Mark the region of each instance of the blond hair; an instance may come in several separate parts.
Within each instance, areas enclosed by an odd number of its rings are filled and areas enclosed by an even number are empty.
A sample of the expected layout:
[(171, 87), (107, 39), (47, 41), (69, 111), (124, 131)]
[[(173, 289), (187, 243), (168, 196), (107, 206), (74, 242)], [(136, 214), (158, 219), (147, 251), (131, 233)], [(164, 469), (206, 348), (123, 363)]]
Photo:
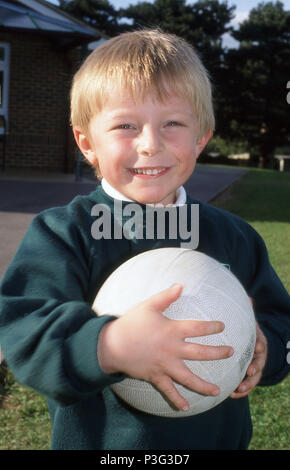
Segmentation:
[(193, 47), (183, 39), (173, 34), (166, 33), (159, 29), (144, 29), (121, 34), (105, 42), (94, 50), (87, 58), (74, 76), (71, 91), (71, 124), (73, 128), (77, 128), (83, 132), (88, 134), (91, 119), (102, 107), (114, 88), (128, 92), (136, 102), (144, 99), (146, 95), (154, 93), (159, 100), (164, 102), (169, 93), (184, 97), (191, 103), (199, 124), (199, 138), (204, 137), (209, 132), (214, 130), (215, 122), (212, 100), (212, 89), (208, 73)]

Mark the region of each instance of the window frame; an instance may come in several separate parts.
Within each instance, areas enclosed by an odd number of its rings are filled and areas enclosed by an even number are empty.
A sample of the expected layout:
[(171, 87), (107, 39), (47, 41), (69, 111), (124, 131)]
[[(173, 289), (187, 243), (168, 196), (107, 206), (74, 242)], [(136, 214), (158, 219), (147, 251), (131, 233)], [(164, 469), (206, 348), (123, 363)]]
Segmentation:
[[(9, 99), (10, 77), (10, 44), (6, 42), (0, 42), (0, 48), (4, 48), (4, 60), (0, 60), (0, 71), (3, 71), (3, 89), (2, 93), (3, 99), (3, 106), (0, 105), (0, 115), (4, 115), (6, 122), (6, 134), (8, 131), (9, 105)], [(0, 135), (4, 133), (4, 127), (0, 123)]]

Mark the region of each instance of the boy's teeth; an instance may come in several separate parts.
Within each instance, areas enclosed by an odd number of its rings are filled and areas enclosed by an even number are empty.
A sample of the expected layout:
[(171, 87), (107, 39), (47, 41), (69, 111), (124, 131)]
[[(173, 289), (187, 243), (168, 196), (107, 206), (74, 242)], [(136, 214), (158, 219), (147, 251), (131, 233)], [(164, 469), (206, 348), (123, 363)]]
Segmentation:
[(144, 174), (151, 175), (151, 174), (155, 175), (163, 171), (164, 171), (165, 168), (160, 168), (162, 169), (132, 169), (133, 172), (140, 174)]

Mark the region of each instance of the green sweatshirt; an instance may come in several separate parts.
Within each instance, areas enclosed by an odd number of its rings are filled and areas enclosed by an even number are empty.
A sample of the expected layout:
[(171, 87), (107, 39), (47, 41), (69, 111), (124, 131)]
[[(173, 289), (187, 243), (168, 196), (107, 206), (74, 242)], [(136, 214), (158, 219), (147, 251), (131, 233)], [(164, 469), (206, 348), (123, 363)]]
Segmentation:
[[(99, 366), (97, 354), (98, 337), (103, 324), (116, 318), (110, 315), (99, 317), (92, 311), (91, 306), (98, 290), (108, 275), (124, 261), (143, 251), (166, 246), (180, 246), (181, 239), (172, 240), (168, 235), (160, 241), (156, 238), (151, 240), (123, 237), (119, 239), (95, 239), (92, 235), (92, 224), (97, 218), (91, 214), (94, 204), (104, 204), (114, 211), (114, 201), (100, 186), (88, 196), (78, 196), (67, 206), (46, 210), (34, 218), (2, 280), (0, 295), (0, 343), (7, 362), (19, 382), (31, 387), (46, 397), (52, 421), (52, 449), (91, 449), (118, 450), (246, 449), (251, 437), (251, 422), (248, 399), (227, 399), (215, 408), (196, 416), (180, 418), (163, 418), (139, 412), (125, 404), (111, 392), (109, 385), (125, 378), (122, 374), (105, 374)], [(277, 384), (289, 373), (289, 365), (286, 360), (286, 345), (290, 338), (290, 298), (270, 264), (264, 242), (251, 226), (236, 216), (199, 202), (199, 242), (198, 250), (229, 266), (254, 300), (257, 319), (267, 338), (269, 351), (261, 385)], [(187, 196), (188, 215), (190, 215), (190, 204), (198, 203)], [(125, 215), (119, 223), (124, 224), (129, 217)], [(147, 206), (139, 205), (144, 212)], [(123, 208), (129, 203), (122, 201)]]

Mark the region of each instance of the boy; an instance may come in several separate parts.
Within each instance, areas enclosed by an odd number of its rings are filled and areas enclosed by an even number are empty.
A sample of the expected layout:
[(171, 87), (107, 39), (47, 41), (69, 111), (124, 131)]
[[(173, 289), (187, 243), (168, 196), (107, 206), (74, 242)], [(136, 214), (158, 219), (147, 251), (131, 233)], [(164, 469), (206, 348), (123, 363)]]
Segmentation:
[[(102, 177), (102, 185), (89, 195), (75, 198), (68, 206), (45, 211), (34, 219), (15, 257), (6, 273), (1, 286), (0, 340), (7, 361), (18, 380), (34, 388), (47, 398), (53, 428), (52, 449), (246, 449), (251, 438), (251, 424), (247, 395), (258, 382), (266, 385), (281, 381), (290, 370), (286, 362), (286, 344), (289, 339), (290, 299), (269, 263), (263, 241), (250, 226), (237, 217), (200, 203), (200, 221), (199, 250), (230, 266), (254, 301), (257, 318), (257, 340), (255, 354), (245, 379), (232, 396), (215, 408), (199, 415), (174, 419), (157, 417), (134, 410), (115, 396), (108, 386), (128, 376), (150, 381), (180, 410), (187, 408), (187, 403), (174, 386), (174, 380), (206, 396), (219, 394), (217, 386), (191, 374), (184, 364), (184, 359), (215, 360), (229, 357), (233, 352), (230, 345), (222, 347), (210, 347), (186, 343), (184, 338), (219, 333), (225, 328), (220, 322), (172, 321), (161, 314), (181, 294), (182, 286), (175, 285), (140, 304), (119, 318), (109, 315), (97, 317), (91, 307), (97, 291), (107, 276), (125, 260), (143, 251), (164, 246), (179, 246), (180, 240), (130, 237), (94, 239), (91, 232), (93, 207), (97, 204), (108, 205), (114, 218), (114, 201), (119, 200), (125, 208), (132, 201), (137, 202), (144, 212), (148, 205), (190, 205), (197, 202), (186, 195), (182, 186), (194, 170), (196, 160), (212, 135), (214, 124), (210, 83), (205, 70), (192, 48), (180, 38), (153, 29), (127, 33), (106, 42), (91, 54), (74, 77), (71, 95), (71, 120), (76, 141), (84, 155)], [(122, 226), (127, 218), (124, 214), (116, 221)]]

